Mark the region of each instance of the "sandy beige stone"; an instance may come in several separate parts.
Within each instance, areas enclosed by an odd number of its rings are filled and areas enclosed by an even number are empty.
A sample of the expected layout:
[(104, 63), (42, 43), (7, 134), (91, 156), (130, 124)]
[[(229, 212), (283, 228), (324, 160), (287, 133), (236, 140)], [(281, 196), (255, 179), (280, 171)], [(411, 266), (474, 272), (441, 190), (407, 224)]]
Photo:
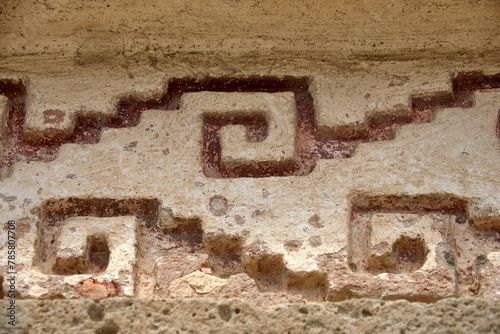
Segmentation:
[[(55, 237), (55, 247), (44, 249), (47, 254), (45, 259), (36, 258), (35, 265), (19, 270), (18, 297), (33, 298), (61, 296), (68, 298), (84, 297), (98, 299), (112, 295), (135, 296), (135, 277), (137, 253), (136, 242), (137, 221), (135, 217), (123, 217), (108, 218), (84, 217), (69, 218), (61, 223), (60, 228)], [(102, 238), (97, 246), (97, 250), (92, 250), (92, 238), (96, 236)]]
[[(259, 332), (498, 332), (500, 195), (500, 96), (498, 79), (500, 52), (498, 1), (360, 1), (356, 2), (226, 1), (124, 1), (88, 2), (21, 0), (0, 4), (0, 137), (5, 154), (0, 171), (0, 217), (16, 222), (19, 317), (21, 332), (61, 332), (102, 333), (164, 331), (215, 333), (245, 330)], [(207, 116), (230, 117), (240, 113), (253, 122), (266, 121), (268, 133), (224, 123), (213, 138), (221, 143), (221, 150), (206, 143), (207, 132), (221, 124), (207, 122)], [(222, 167), (263, 168), (250, 177), (212, 172), (219, 158)], [(87, 300), (37, 301), (20, 299), (86, 298), (102, 301), (97, 305)], [(3, 295), (9, 288), (8, 267), (2, 262)], [(7, 119), (4, 105), (12, 106), (7, 140), (2, 120)], [(285, 91), (279, 90), (291, 77), (302, 86)], [(201, 301), (195, 298), (240, 298), (248, 301)], [(0, 233), (0, 252), (6, 253), (8, 233)], [(197, 89), (196, 84), (220, 80), (217, 87)], [(270, 91), (247, 91), (253, 80)], [(114, 296), (148, 297), (144, 299), (107, 299)], [(110, 257), (106, 268), (90, 258), (104, 259)], [(276, 305), (270, 309), (258, 309), (250, 305)], [(310, 303), (350, 299), (344, 303)], [(184, 83), (186, 95), (176, 95)], [(227, 93), (240, 80), (248, 81)], [(193, 298), (164, 301), (165, 297)], [(422, 304), (392, 299), (428, 302)], [(355, 300), (366, 296), (377, 300)], [(440, 300), (454, 297), (476, 298)]]
[[(131, 68), (137, 61), (160, 67), (162, 62), (184, 56), (211, 64), (214, 69), (224, 70), (229, 65), (212, 53), (216, 49), (218, 54), (243, 54), (250, 65), (257, 55), (276, 59), (276, 55), (287, 60), (314, 55), (312, 60), (331, 61), (350, 61), (370, 59), (388, 60), (401, 59), (413, 60), (434, 58), (497, 59), (498, 51), (498, 3), (494, 0), (457, 3), (451, 0), (443, 0), (424, 4), (419, 1), (391, 2), (364, 0), (358, 4), (350, 3), (333, 4), (326, 0), (317, 1), (313, 4), (297, 2), (291, 3), (276, 0), (263, 2), (228, 2), (223, 0), (190, 2), (179, 0), (167, 3), (148, 1), (139, 4), (110, 0), (105, 3), (74, 3), (62, 1), (51, 2), (48, 6), (44, 1), (20, 1), (13, 5), (3, 5), (3, 18), (0, 28), (2, 40), (0, 51), (1, 57), (13, 57), (7, 62), (21, 70), (34, 66), (29, 60), (38, 57), (45, 62), (39, 66), (57, 71), (53, 63), (69, 62), (90, 67), (100, 63), (117, 63)], [(22, 20), (31, 17), (29, 25)], [(199, 53), (213, 54), (209, 58)], [(272, 60), (266, 67), (272, 68)], [(129, 19), (132, 12), (134, 20)]]
[(169, 296), (176, 291), (170, 290), (170, 285), (173, 281), (196, 271), (199, 271), (208, 257), (206, 254), (171, 254), (157, 259), (155, 266), (156, 279), (155, 294), (163, 296)]
[[(15, 329), (7, 327), (4, 322), (0, 322), (0, 329), (15, 333), (44, 333), (48, 332), (69, 333), (135, 333), (139, 332), (162, 333), (176, 332), (183, 333), (214, 333), (219, 332), (240, 333), (244, 330), (250, 333), (327, 333), (331, 332), (344, 333), (365, 333), (369, 332), (386, 333), (410, 332), (415, 333), (496, 333), (500, 328), (500, 323), (497, 315), (500, 310), (499, 302), (474, 299), (449, 299), (429, 304), (404, 301), (383, 301), (360, 299), (337, 303), (323, 303), (284, 305), (276, 307), (258, 307), (233, 299), (223, 300), (123, 299), (111, 298), (97, 303), (87, 300), (48, 300), (44, 301), (26, 300), (18, 301), (18, 318)], [(7, 305), (6, 301), (0, 301), (2, 308)]]
[(403, 118), (411, 116), (411, 95), (428, 94), (451, 91), (451, 82), (449, 73), (443, 72), (434, 72), (430, 81), (429, 76), (423, 68), (422, 72), (416, 71), (411, 73), (383, 72), (370, 71), (354, 76), (350, 73), (341, 74), (330, 77), (319, 76), (315, 78), (310, 87), (311, 94), (315, 100), (316, 118), (320, 130), (332, 137), (345, 136), (355, 136), (367, 131), (368, 124), (373, 121), (386, 122), (391, 119)]
[(173, 291), (173, 297), (183, 297), (183, 295), (178, 295), (176, 292), (176, 286), (183, 283), (187, 283), (192, 288), (195, 293), (200, 294), (205, 294), (209, 293), (213, 291), (217, 288), (225, 285), (225, 280), (211, 275), (210, 274), (206, 274), (200, 271), (196, 271), (183, 277), (173, 281), (170, 285), (170, 290)]
[[(494, 230), (497, 225), (497, 200), (491, 200), (498, 197), (498, 138), (495, 130), (498, 114), (498, 92), (484, 91), (475, 93), (475, 105), (471, 108), (450, 108), (438, 111), (432, 123), (403, 125), (397, 132), (394, 140), (360, 144), (352, 158), (320, 160), (312, 173), (303, 177), (222, 179), (208, 178), (202, 174), (201, 161), (202, 121), (185, 107), (167, 112), (154, 110), (144, 112), (139, 125), (133, 128), (104, 130), (100, 142), (95, 145), (63, 144), (56, 160), (46, 163), (15, 164), (13, 176), (2, 180), (4, 197), (12, 200), (2, 208), (4, 214), (14, 218), (33, 217), (30, 210), (40, 210), (44, 199), (67, 197), (88, 198), (115, 198), (119, 193), (120, 197), (145, 199), (158, 197), (164, 207), (172, 209), (174, 216), (201, 220), (204, 234), (222, 230), (227, 234), (241, 236), (244, 248), (256, 241), (267, 242), (270, 254), (283, 254), (283, 266), (291, 272), (313, 272), (318, 270), (317, 255), (340, 253), (347, 266), (344, 250), (348, 245), (351, 194), (362, 193), (372, 196), (383, 194), (404, 194), (408, 196), (449, 193), (457, 197), (488, 203), (488, 210), (464, 209), (474, 221), (488, 220)], [(142, 222), (140, 234), (152, 238), (141, 246), (140, 256), (154, 263), (156, 254), (174, 249), (177, 241), (164, 242), (165, 234), (147, 227)], [(19, 262), (27, 265), (35, 259), (36, 230), (24, 233)], [(154, 265), (139, 264), (139, 293), (151, 294), (154, 288), (153, 275)], [(466, 254), (474, 249), (478, 256), (487, 257), (489, 252), (496, 251), (496, 242), (487, 242), (482, 246), (466, 241), (459, 254)], [(225, 198), (225, 209), (215, 216), (210, 204), (215, 195)], [(315, 247), (306, 241), (321, 230), (322, 245)], [(440, 285), (438, 290), (428, 292), (436, 297), (449, 295), (449, 288)], [(300, 252), (284, 247), (290, 239), (302, 244)], [(308, 222), (315, 213), (320, 217), (323, 227), (313, 227)], [(470, 259), (461, 264), (458, 258), (454, 261), (468, 277)], [(465, 224), (460, 228), (477, 238), (474, 225)], [(440, 240), (430, 235), (423, 235), (429, 245)], [(143, 207), (149, 200), (139, 200), (129, 208)], [(436, 253), (442, 263), (446, 263), (445, 251)], [(394, 235), (386, 235), (391, 240), (396, 240), (401, 233), (394, 229)], [(393, 279), (404, 284), (406, 278), (392, 274)], [(337, 284), (329, 287), (337, 294), (343, 291)], [(236, 215), (249, 225), (234, 224)], [(54, 292), (41, 291), (32, 296), (49, 295)], [(489, 285), (494, 297), (499, 286)], [(351, 269), (347, 267), (342, 275), (352, 275)], [(428, 266), (423, 266), (423, 271), (433, 270)], [(375, 278), (382, 284), (385, 278)], [(165, 148), (169, 148), (169, 155), (164, 154)], [(363, 288), (355, 289), (363, 295)], [(390, 287), (389, 281), (381, 286)]]

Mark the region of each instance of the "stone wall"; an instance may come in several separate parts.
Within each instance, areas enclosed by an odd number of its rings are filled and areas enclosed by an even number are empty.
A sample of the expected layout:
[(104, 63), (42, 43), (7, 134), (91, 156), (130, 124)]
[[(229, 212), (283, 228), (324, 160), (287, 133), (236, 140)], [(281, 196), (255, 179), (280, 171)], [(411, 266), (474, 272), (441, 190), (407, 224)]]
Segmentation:
[[(251, 317), (272, 319), (284, 304), (293, 324), (317, 307), (333, 317), (333, 308), (348, 305), (361, 313), (365, 304), (381, 309), (404, 306), (401, 314), (409, 330), (411, 312), (432, 312), (440, 307), (457, 310), (485, 307), (484, 317), (471, 328), (487, 333), (500, 325), (487, 315), (497, 309), (500, 296), (500, 145), (500, 5), (495, 1), (458, 2), (445, 0), (424, 4), (420, 1), (303, 2), (293, 1), (179, 1), (138, 3), (118, 0), (73, 3), (62, 1), (16, 1), (1, 5), (0, 42), (0, 211), (2, 219), (0, 276), (2, 305), (17, 305), (16, 319), (25, 332), (44, 329), (32, 325), (44, 308), (63, 309), (70, 305), (83, 314), (86, 308), (112, 308), (125, 302), (160, 312), (161, 304), (176, 305), (187, 314), (194, 308), (224, 308), (223, 321), (234, 303), (251, 311)], [(133, 331), (124, 316), (107, 330), (102, 322), (76, 321), (72, 330), (112, 333)], [(377, 330), (356, 322), (338, 331)], [(399, 330), (400, 324), (389, 322), (390, 330)]]

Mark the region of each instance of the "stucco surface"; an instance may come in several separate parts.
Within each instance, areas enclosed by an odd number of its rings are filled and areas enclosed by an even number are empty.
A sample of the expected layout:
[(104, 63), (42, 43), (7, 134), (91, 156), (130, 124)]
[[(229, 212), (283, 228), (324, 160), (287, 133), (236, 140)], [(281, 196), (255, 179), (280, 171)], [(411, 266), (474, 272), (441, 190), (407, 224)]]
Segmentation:
[[(0, 235), (0, 252), (7, 254), (10, 222), (15, 220), (15, 288), (20, 332), (68, 331), (107, 333), (146, 331), (167, 332), (423, 332), (499, 332), (497, 318), (500, 290), (500, 4), (494, 0), (454, 1), (253, 1), (67, 1), (17, 0), (0, 3), (0, 214), (3, 226)], [(10, 268), (7, 261), (0, 262), (2, 304), (8, 302)]]
[[(256, 307), (237, 300), (175, 300), (119, 299), (112, 298), (98, 303), (86, 300), (21, 301), (19, 309), (22, 315), (18, 327), (14, 330), (8, 329), (10, 333), (96, 333), (135, 333), (139, 332), (156, 333), (244, 333), (438, 333), (497, 333), (500, 329), (500, 322), (497, 315), (500, 310), (499, 302), (490, 302), (474, 299), (447, 299), (434, 304), (414, 303), (400, 301), (352, 300), (340, 303), (304, 304), (285, 305), (269, 308)], [(0, 329), (7, 329), (2, 322)], [(5, 301), (1, 301), (0, 305), (6, 305)]]

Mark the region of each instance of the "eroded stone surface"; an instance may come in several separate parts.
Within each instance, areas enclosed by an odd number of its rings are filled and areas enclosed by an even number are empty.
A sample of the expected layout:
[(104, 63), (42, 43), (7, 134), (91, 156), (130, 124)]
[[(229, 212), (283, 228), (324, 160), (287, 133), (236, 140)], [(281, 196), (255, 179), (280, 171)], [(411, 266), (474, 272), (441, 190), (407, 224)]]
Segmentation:
[[(498, 50), (497, 19), (498, 3), (494, 0), (460, 3), (450, 0), (422, 4), (418, 1), (388, 3), (364, 0), (358, 5), (348, 3), (336, 4), (323, 0), (312, 3), (287, 3), (279, 1), (255, 2), (228, 2), (224, 0), (191, 2), (182, 0), (166, 3), (151, 1), (124, 4), (118, 0), (109, 0), (105, 3), (76, 3), (57, 1), (48, 4), (41, 0), (27, 2), (20, 1), (14, 5), (4, 4), (0, 32), (4, 42), (0, 47), (0, 56), (12, 58), (9, 62), (21, 70), (33, 67), (32, 59), (42, 59), (40, 67), (57, 72), (62, 68), (54, 68), (54, 63), (75, 63), (81, 66), (91, 67), (103, 63), (114, 63), (122, 66), (134, 75), (133, 65), (140, 61), (161, 68), (168, 60), (193, 59), (193, 66), (186, 66), (186, 71), (196, 71), (196, 64), (218, 71), (231, 70), (253, 65), (267, 55), (266, 66), (267, 71), (276, 69), (276, 62), (292, 61), (298, 58), (309, 59), (318, 63), (375, 59), (388, 61), (443, 58), (490, 59), (497, 62)], [(243, 56), (233, 63), (221, 57), (229, 53)], [(22, 20), (31, 16), (29, 24)]]
[[(63, 333), (76, 332), (85, 334), (104, 333), (135, 333), (140, 332), (161, 333), (177, 331), (183, 333), (207, 333), (216, 332), (241, 333), (243, 327), (250, 332), (265, 333), (331, 333), (398, 333), (402, 332), (421, 333), (494, 333), (500, 331), (500, 322), (498, 318), (500, 307), (499, 301), (488, 301), (477, 299), (448, 299), (429, 304), (404, 301), (351, 300), (340, 303), (319, 303), (287, 305), (269, 308), (259, 307), (233, 299), (220, 300), (124, 299), (110, 298), (97, 304), (87, 300), (49, 300), (43, 301), (27, 300), (19, 301), (19, 325), (14, 329), (6, 327), (4, 322), (0, 322), (0, 330), (8, 329), (8, 333), (39, 333), (54, 332)], [(7, 304), (3, 299), (0, 304), (3, 309)]]
[[(219, 1), (210, 4), (180, 1), (134, 5), (111, 0), (103, 4), (31, 1), (1, 7), (0, 35), (7, 41), (0, 44), (0, 133), (1, 145), (0, 215), (16, 221), (18, 298), (89, 298), (100, 300), (112, 296), (165, 297), (237, 297), (259, 305), (366, 297), (434, 302), (445, 297), (474, 296), (485, 299), (499, 299), (500, 154), (498, 38), (495, 1), (461, 4), (448, 0), (424, 5), (410, 1), (380, 5), (377, 0), (355, 5), (326, 3), (235, 2)], [(0, 251), (5, 252), (7, 233), (0, 234)], [(98, 330), (115, 332), (118, 324), (109, 323)], [(223, 320), (229, 318), (228, 306), (220, 306)], [(99, 320), (99, 307), (89, 312)], [(0, 275), (5, 276), (9, 268), (2, 264)], [(102, 19), (101, 23), (87, 21), (89, 17)]]
[(429, 80), (428, 74), (412, 73), (412, 75), (378, 72), (372, 72), (364, 73), (354, 77), (350, 74), (340, 75), (336, 77), (316, 77), (311, 85), (311, 94), (315, 100), (316, 114), (316, 119), (322, 132), (326, 135), (333, 138), (354, 137), (360, 137), (366, 134), (370, 122), (389, 122), (393, 120), (411, 117), (412, 102), (411, 95), (428, 94), (448, 91), (452, 89), (449, 72), (433, 73), (433, 79)]
[[(434, 301), (444, 297), (477, 295), (486, 298), (498, 298), (498, 206), (498, 139), (496, 132), (499, 98), (494, 75), (470, 74), (465, 85), (453, 77), (452, 99), (461, 101), (454, 92), (467, 92), (466, 104), (451, 105), (433, 92), (428, 106), (433, 116), (424, 123), (393, 123), (394, 136), (377, 138), (364, 143), (353, 138), (343, 138), (354, 145), (351, 155), (305, 155), (302, 150), (323, 139), (307, 136), (315, 132), (299, 131), (305, 109), (291, 108), (307, 90), (284, 93), (210, 92), (231, 81), (193, 82), (206, 92), (179, 96), (178, 108), (143, 111), (137, 126), (113, 129), (105, 127), (96, 144), (62, 144), (55, 160), (48, 162), (16, 163), (11, 176), (4, 177), (3, 212), (17, 220), (27, 219), (32, 227), (23, 232), (19, 261), (19, 296), (44, 298), (85, 296), (97, 299), (114, 295), (174, 297), (233, 295), (234, 274), (256, 280), (249, 296), (239, 296), (264, 304), (256, 294), (273, 293), (267, 304), (296, 298), (308, 300), (339, 300), (356, 297)], [(216, 123), (203, 123), (207, 114), (234, 117), (233, 112), (265, 113), (268, 137), (255, 145), (266, 152), (251, 151), (243, 162), (258, 173), (251, 177), (209, 175), (203, 167), (205, 154), (228, 154), (240, 141), (222, 130), (235, 125), (220, 124), (221, 151), (204, 151), (206, 129)], [(287, 154), (316, 164), (309, 174), (271, 177), (276, 170), (259, 175), (260, 162), (279, 164), (283, 156), (276, 152), (281, 139), (288, 145)], [(109, 256), (109, 265), (90, 265), (90, 253), (101, 259)], [(290, 117), (275, 127), (272, 119), (278, 119), (280, 107)], [(412, 113), (419, 113), (425, 104), (421, 101), (408, 106)], [(126, 228), (120, 226), (121, 216), (132, 216)], [(116, 228), (123, 233), (124, 242), (113, 239)], [(289, 128), (294, 135), (289, 139), (278, 136)], [(95, 228), (84, 227), (93, 219), (97, 216)], [(398, 118), (400, 112), (389, 109), (385, 112)], [(253, 79), (246, 84), (257, 85), (259, 79)], [(129, 250), (120, 254), (118, 244)], [(289, 145), (300, 137), (301, 145)], [(316, 91), (314, 101), (323, 99)], [(398, 93), (408, 98), (408, 90)], [(31, 263), (43, 263), (39, 269)]]
[(376, 1), (339, 2), (235, 1), (71, 1), (19, 0), (0, 3), (0, 214), (1, 218), (0, 254), (7, 254), (7, 237), (14, 229), (17, 242), (15, 264), (0, 256), (0, 307), (5, 311), (16, 293), (16, 327), (8, 325), (4, 314), (0, 326), (1, 333), (241, 333), (499, 333), (500, 292), (500, 42), (497, 1)]
[(53, 226), (41, 224), (38, 233), (39, 239), (35, 250), (34, 267), (30, 270), (20, 270), (18, 278), (18, 297), (27, 298), (47, 298), (59, 296), (69, 298), (84, 297), (98, 300), (110, 296), (133, 296), (135, 289), (136, 263), (137, 259), (136, 241), (137, 221), (135, 217), (123, 217), (110, 218), (80, 217), (69, 218)]

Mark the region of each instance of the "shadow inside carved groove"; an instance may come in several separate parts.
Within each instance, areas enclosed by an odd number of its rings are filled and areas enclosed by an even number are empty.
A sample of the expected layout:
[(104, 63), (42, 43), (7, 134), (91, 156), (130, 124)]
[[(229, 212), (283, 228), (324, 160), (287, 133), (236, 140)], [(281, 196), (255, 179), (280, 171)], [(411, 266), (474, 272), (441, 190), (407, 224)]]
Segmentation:
[(500, 108), (498, 112), (497, 123), (497, 136), (500, 140)]
[(464, 224), (468, 200), (451, 194), (442, 194), (407, 195), (391, 195), (369, 196), (362, 194), (357, 194), (352, 197), (352, 212), (373, 211), (375, 210), (380, 211), (438, 211), (442, 213), (459, 213), (462, 219), (456, 222)]
[(288, 276), (287, 287), (288, 292), (295, 294), (300, 294), (306, 299), (310, 301), (322, 301), (326, 298), (328, 291), (328, 277), (326, 273), (318, 271), (313, 271), (311, 272), (290, 272)]
[(96, 235), (88, 236), (86, 244), (86, 248), (84, 256), (79, 257), (61, 258), (57, 258), (53, 269), (53, 273), (59, 275), (68, 275), (101, 273), (105, 271), (109, 263), (110, 253), (107, 240), (105, 235), (99, 234), (101, 235)]
[(397, 274), (402, 273), (410, 273), (420, 269), (425, 262), (429, 251), (423, 239), (419, 238), (413, 238), (405, 236), (400, 236), (392, 246), (392, 251), (379, 256), (371, 255), (369, 259), (368, 270), (371, 274), (388, 273), (393, 273)]
[(235, 274), (244, 273), (251, 277), (255, 282), (259, 291), (264, 292), (286, 292), (292, 294), (300, 294), (304, 298), (311, 301), (318, 301), (322, 300), (326, 297), (328, 289), (328, 283), (327, 274), (319, 271), (307, 272), (293, 272), (287, 269), (285, 265), (281, 254), (264, 254), (259, 252), (255, 253), (253, 247), (247, 248), (243, 248), (243, 241), (240, 237), (222, 234), (209, 233), (204, 236), (204, 241), (205, 251), (209, 256), (207, 262), (214, 275), (225, 278)]
[[(296, 153), (294, 161), (278, 162), (263, 162), (235, 165), (221, 163), (220, 141), (217, 134), (221, 127), (230, 124), (240, 124), (247, 127), (249, 139), (256, 142), (263, 139), (267, 130), (259, 113), (236, 120), (229, 120), (221, 116), (208, 116), (204, 118), (203, 169), (205, 176), (219, 178), (284, 176), (309, 174), (314, 168), (316, 159), (351, 158), (358, 143), (393, 139), (398, 126), (414, 122), (421, 123), (431, 121), (436, 110), (441, 108), (454, 107), (468, 108), (473, 105), (471, 91), (500, 88), (500, 74), (486, 75), (480, 72), (468, 72), (459, 74), (452, 80), (453, 92), (441, 92), (424, 95), (412, 96), (412, 111), (411, 115), (395, 111), (382, 112), (371, 116), (367, 121), (366, 129), (343, 127), (332, 130), (317, 127), (315, 119), (314, 102), (308, 91), (309, 80), (305, 78), (285, 77), (209, 78), (198, 80), (191, 78), (179, 78), (170, 80), (165, 94), (159, 99), (144, 100), (132, 95), (124, 97), (118, 102), (116, 114), (105, 116), (101, 114), (80, 112), (75, 115), (75, 126), (69, 133), (49, 131), (38, 133), (28, 133), (24, 132), (26, 88), (22, 82), (13, 80), (0, 80), (0, 93), (8, 98), (11, 106), (7, 123), (7, 133), (6, 148), (1, 160), (2, 172), (1, 177), (9, 176), (13, 163), (21, 160), (50, 161), (56, 157), (59, 146), (66, 143), (98, 143), (102, 128), (120, 128), (137, 126), (143, 111), (149, 109), (170, 110), (178, 108), (183, 93), (204, 91), (225, 92), (294, 92), (297, 111)], [(500, 138), (500, 120), (497, 131)]]
[(97, 273), (105, 271), (109, 263), (110, 253), (106, 236), (104, 235), (93, 235), (88, 238), (89, 239), (87, 242), (89, 245), (89, 272), (97, 272)]
[(282, 254), (246, 254), (243, 261), (244, 271), (246, 274), (255, 280), (257, 287), (261, 292), (286, 292), (290, 294), (302, 295), (303, 298), (310, 301), (321, 301), (325, 299), (329, 290), (328, 276), (326, 272), (316, 271), (293, 272), (286, 268)]
[[(497, 216), (489, 217), (476, 217), (476, 218), (471, 224), (475, 231), (480, 232), (478, 233), (483, 233), (486, 235), (498, 233), (500, 233), (500, 215), (495, 215)], [(500, 240), (500, 234), (499, 236), (499, 242)]]
[(243, 266), (241, 260), (243, 248), (243, 240), (236, 236), (213, 234), (209, 233), (204, 236), (204, 248), (209, 257), (207, 261), (214, 275), (225, 278), (235, 274), (242, 273), (243, 271)]
[(136, 216), (146, 221), (149, 227), (156, 224), (160, 203), (157, 199), (147, 198), (114, 199), (110, 198), (83, 198), (71, 197), (62, 199), (51, 199), (44, 202), (41, 209), (40, 214), (41, 219), (49, 227), (53, 227), (60, 221), (70, 217), (83, 216), (105, 217), (128, 216)]
[(183, 241), (195, 245), (202, 243), (202, 238), (203, 232), (202, 223), (201, 219), (197, 218), (190, 218), (180, 217), (174, 216), (171, 209), (161, 209), (159, 214), (158, 221), (158, 225), (160, 229), (176, 240)]
[(258, 255), (253, 255), (244, 258), (244, 270), (250, 277), (254, 279), (259, 290), (265, 292), (270, 292), (283, 291), (286, 287), (286, 268), (281, 254), (262, 254)]

